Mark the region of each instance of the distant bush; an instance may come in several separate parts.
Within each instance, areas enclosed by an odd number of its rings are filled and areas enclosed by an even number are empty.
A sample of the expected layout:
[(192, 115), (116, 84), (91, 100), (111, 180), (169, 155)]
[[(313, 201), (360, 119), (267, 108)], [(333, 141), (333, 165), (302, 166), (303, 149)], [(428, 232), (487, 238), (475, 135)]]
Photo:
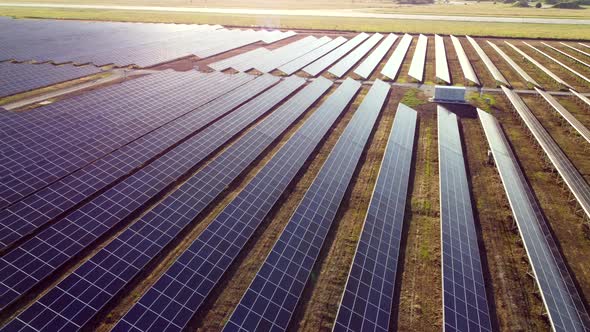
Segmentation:
[(435, 1), (433, 0), (398, 0), (397, 3), (402, 4), (434, 4)]
[(535, 6), (537, 8), (542, 8), (542, 6), (541, 2), (537, 2)]
[(572, 1), (570, 2), (562, 2), (554, 5), (552, 8), (569, 9), (580, 9), (582, 8), (579, 3), (578, 1)]

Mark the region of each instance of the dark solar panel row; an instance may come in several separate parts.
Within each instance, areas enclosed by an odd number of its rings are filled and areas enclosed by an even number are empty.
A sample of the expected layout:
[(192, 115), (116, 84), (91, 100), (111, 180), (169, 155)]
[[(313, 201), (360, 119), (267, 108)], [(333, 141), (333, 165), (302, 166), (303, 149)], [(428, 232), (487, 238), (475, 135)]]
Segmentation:
[(379, 41), (383, 38), (383, 35), (379, 33), (376, 33), (366, 40), (358, 47), (330, 68), (328, 71), (335, 76), (339, 78), (343, 76), (359, 61), (376, 46)]
[(0, 65), (0, 97), (4, 97), (33, 90), (63, 82), (72, 80), (93, 74), (99, 73), (102, 70), (93, 66), (76, 67), (71, 65), (57, 66), (49, 64), (19, 64), (8, 62), (2, 62)]
[[(116, 238), (103, 249), (77, 269), (48, 294), (37, 302), (42, 305), (30, 309), (18, 317), (11, 329), (24, 329), (35, 321), (45, 325), (40, 330), (53, 331), (55, 327), (71, 322), (70, 328), (80, 328), (104, 306), (168, 244), (221, 193), (271, 144), (331, 86), (331, 81), (325, 80), (313, 83), (288, 100), (276, 110), (203, 168)], [(165, 310), (165, 318), (171, 319), (178, 314), (188, 321), (191, 312), (176, 305)], [(63, 302), (73, 297), (83, 300), (64, 307)], [(117, 282), (106, 285), (102, 284), (104, 279), (112, 280), (115, 275)], [(158, 325), (151, 330), (163, 331), (164, 326)], [(51, 315), (52, 321), (41, 320), (45, 315)]]
[(443, 310), (444, 331), (492, 331), (490, 315), (474, 219), (458, 124), (457, 116), (438, 105), (439, 176), (440, 180), (440, 208), (442, 235)]
[(356, 251), (335, 321), (334, 331), (389, 331), (389, 327), (400, 248), (410, 173), (417, 119), (417, 112), (403, 104), (399, 104), (379, 172)]
[(225, 331), (245, 330), (249, 331), (286, 330), (313, 267), (339, 207), (383, 105), (387, 97), (390, 85), (377, 80), (355, 113), (291, 218), (224, 328)]
[(184, 142), (132, 175), (38, 234), (20, 246), (9, 252), (0, 259), (0, 282), (3, 286), (0, 306), (4, 307), (19, 297), (105, 233), (148, 203), (151, 199), (167, 190), (181, 177), (194, 169), (197, 165), (258, 118), (262, 116), (304, 84), (306, 80), (296, 77), (292, 77), (285, 80), (216, 123)]
[[(181, 330), (199, 308), (250, 238), (323, 137), (353, 97), (360, 86), (357, 82), (345, 82), (332, 96), (309, 117), (300, 129), (292, 136), (239, 194), (223, 210), (164, 274), (131, 309), (114, 330)], [(328, 80), (322, 78), (311, 84), (317, 92), (306, 93), (311, 102), (333, 84)]]
[(311, 76), (316, 76), (327, 68), (334, 63), (347, 54), (356, 47), (369, 37), (369, 35), (365, 33), (360, 33), (340, 46), (324, 56), (302, 69)]
[(268, 75), (264, 75), (177, 119), (139, 139), (38, 192), (16, 203), (0, 213), (0, 247), (5, 247), (67, 211), (75, 207), (84, 200), (109, 187), (118, 179), (132, 172), (171, 148), (177, 143), (189, 137), (209, 124), (238, 106), (275, 84), (280, 79)]
[(565, 262), (531, 189), (497, 120), (491, 115), (481, 110), (478, 110), (480, 120), (491, 150), (516, 222), (534, 273), (535, 280), (542, 294), (542, 298), (552, 327), (554, 331), (590, 331), (590, 317), (586, 310)]

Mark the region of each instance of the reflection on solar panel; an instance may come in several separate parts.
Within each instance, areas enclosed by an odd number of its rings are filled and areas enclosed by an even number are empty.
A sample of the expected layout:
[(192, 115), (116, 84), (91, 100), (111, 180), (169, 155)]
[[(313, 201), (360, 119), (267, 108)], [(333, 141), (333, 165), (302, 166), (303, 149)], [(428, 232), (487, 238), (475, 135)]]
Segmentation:
[(561, 54), (564, 56), (568, 57), (568, 58), (577, 62), (587, 67), (590, 67), (590, 64), (571, 55), (559, 49), (544, 42), (540, 42), (544, 45)]
[(467, 39), (482, 60), (495, 81), (510, 87), (510, 85), (508, 82), (498, 69), (493, 63), (476, 41), (472, 37), (466, 36)]
[(262, 330), (286, 330), (307, 281), (346, 191), (389, 90), (389, 84), (377, 80), (361, 104), (333, 149), (268, 256), (225, 326), (225, 330), (243, 329), (249, 331)]
[(411, 44), (413, 36), (406, 34), (405, 33), (400, 42), (383, 68), (381, 74), (390, 79), (394, 80), (398, 74), (404, 59)]
[(564, 86), (569, 87), (571, 86), (567, 84), (567, 83), (547, 68), (530, 56), (516, 46), (512, 44), (507, 41), (504, 42), (508, 45), (522, 56), (527, 60), (532, 63), (540, 69), (546, 74), (552, 78), (558, 83)]
[(258, 63), (255, 68), (262, 72), (270, 72), (276, 69), (280, 66), (287, 63), (308, 53), (327, 43), (332, 40), (330, 37), (325, 36), (323, 37), (291, 50), (278, 54), (273, 51), (272, 56)]
[[(317, 110), (272, 158), (240, 193), (224, 209), (155, 284), (123, 318), (117, 327), (124, 330), (144, 330), (151, 325), (173, 330), (181, 330), (198, 309), (260, 225), (289, 184), (330, 128), (352, 99), (360, 87), (358, 82), (347, 80)], [(328, 87), (332, 84), (323, 77), (313, 82)], [(174, 310), (167, 314), (176, 304), (180, 304), (184, 308), (178, 313)], [(154, 320), (163, 319), (157, 317), (163, 317), (167, 321), (160, 324)]]
[(566, 109), (552, 96), (548, 93), (535, 87), (535, 89), (551, 107), (565, 119), (582, 137), (585, 140), (590, 144), (590, 131), (577, 119)]
[(586, 215), (590, 217), (590, 187), (575, 167), (539, 121), (532, 113), (519, 96), (514, 92), (508, 89), (502, 88), (514, 108), (543, 150), (574, 196)]
[(586, 52), (585, 51), (570, 45), (562, 42), (559, 42), (563, 45), (571, 49), (576, 51), (589, 57), (590, 57), (590, 53)]
[(580, 78), (589, 83), (590, 83), (590, 79), (580, 73), (567, 65), (539, 49), (528, 43), (523, 41), (524, 44), (553, 61), (569, 71)]
[(306, 80), (296, 77), (292, 77), (285, 80), (223, 119), (210, 126), (205, 130), (185, 141), (164, 155), (89, 202), (2, 257), (0, 261), (0, 281), (3, 285), (0, 306), (4, 307), (16, 299), (68, 261), (100, 236), (129, 217), (151, 199), (167, 190), (182, 176), (192, 171), (202, 161), (251, 123), (272, 109), (276, 105), (304, 84)]
[[(177, 119), (126, 146), (122, 149), (118, 150), (40, 191), (5, 209), (0, 215), (0, 247), (4, 248), (65, 212), (69, 211), (82, 201), (91, 197), (100, 191), (108, 188), (118, 179), (130, 173), (166, 151), (177, 143), (191, 136), (209, 124), (276, 83), (279, 79), (269, 75), (264, 75)], [(223, 92), (234, 85), (224, 84), (219, 89)]]
[(583, 102), (587, 105), (590, 106), (590, 99), (587, 97), (579, 93), (572, 89), (570, 89), (570, 93), (571, 92)]
[(421, 82), (423, 81), (425, 61), (426, 59), (427, 46), (428, 38), (424, 35), (420, 34), (415, 50), (410, 67), (408, 75)]
[(0, 65), (0, 97), (4, 97), (37, 89), (47, 86), (63, 82), (72, 80), (101, 72), (101, 69), (93, 66), (86, 66), (80, 67), (69, 65), (58, 66), (50, 64), (19, 64), (8, 62), (2, 62)]
[(359, 76), (366, 79), (366, 78), (370, 77), (373, 72), (378, 65), (395, 42), (397, 40), (398, 36), (394, 34), (390, 33), (372, 53), (355, 69), (354, 73)]
[(290, 75), (296, 72), (305, 66), (338, 47), (347, 41), (345, 37), (340, 36), (335, 39), (308, 53), (294, 60), (279, 67), (278, 69), (284, 73)]
[(551, 325), (554, 331), (590, 331), (590, 319), (565, 262), (561, 254), (533, 193), (522, 172), (498, 121), (491, 115), (481, 110), (478, 110), (480, 120), (491, 150), (507, 196), (521, 237), (534, 273), (535, 280), (541, 292), (541, 296), (548, 314)]
[(541, 86), (516, 63), (504, 52), (496, 45), (493, 43), (489, 41), (486, 42), (508, 63), (526, 82), (531, 84), (535, 86)]
[(370, 36), (365, 33), (360, 33), (353, 38), (348, 41), (326, 55), (322, 57), (318, 60), (303, 68), (305, 72), (312, 76), (317, 76), (321, 72), (347, 54), (353, 49)]
[(377, 180), (349, 274), (333, 330), (338, 331), (389, 331), (389, 326), (401, 241), (414, 141), (417, 116), (417, 112), (402, 104), (399, 104), (384, 155)]
[(264, 48), (257, 48), (250, 51), (225, 59), (209, 64), (208, 66), (213, 69), (220, 71), (233, 67), (235, 65), (248, 61), (252, 61), (252, 59), (262, 55), (263, 57), (264, 53), (270, 52)]
[(463, 48), (459, 39), (452, 35), (450, 37), (457, 55), (463, 73), (465, 78), (470, 81), (477, 85), (481, 85), (466, 54)]
[(443, 301), (444, 331), (492, 331), (490, 316), (474, 219), (461, 141), (458, 125), (457, 116), (441, 106), (437, 107), (438, 123), (440, 199), (442, 238)]
[(448, 66), (445, 46), (443, 37), (439, 36), (440, 35), (435, 35), (435, 50), (436, 72), (436, 77), (441, 80), (449, 84), (451, 83), (451, 80)]
[[(17, 317), (14, 324), (27, 324), (48, 312), (55, 318), (41, 329), (53, 332), (52, 326), (60, 326), (67, 321), (72, 322), (69, 328), (81, 328), (90, 319), (149, 263), (167, 245), (220, 194), (267, 148), (333, 84), (327, 80), (317, 80), (282, 105), (270, 115), (243, 136), (196, 174), (189, 179), (128, 229), (119, 235), (103, 249), (77, 269), (48, 294), (39, 300), (40, 307), (30, 309)], [(180, 320), (186, 323), (191, 317), (191, 311), (171, 301), (165, 296), (157, 301), (158, 305), (164, 305), (161, 300), (168, 301), (165, 307), (155, 307), (162, 310), (155, 315), (145, 317), (141, 324), (135, 327), (144, 332), (153, 322), (161, 332), (162, 327)], [(72, 298), (86, 298), (93, 301), (83, 301), (75, 307), (63, 306), (61, 301)], [(118, 276), (116, 285), (100, 287), (100, 283), (103, 278), (113, 279), (112, 276)], [(87, 285), (94, 285), (95, 289), (89, 291)], [(176, 289), (173, 285), (169, 290)], [(78, 317), (83, 313), (83, 318)]]
[(329, 69), (330, 73), (339, 78), (343, 76), (363, 57), (383, 38), (383, 35), (379, 33), (375, 33), (357, 48), (334, 65)]
[(268, 57), (273, 52), (265, 48), (261, 48), (259, 52), (255, 56), (246, 58), (242, 61), (236, 62), (231, 65), (231, 69), (232, 68), (238, 71), (245, 72), (252, 69), (255, 62), (255, 59), (262, 57)]

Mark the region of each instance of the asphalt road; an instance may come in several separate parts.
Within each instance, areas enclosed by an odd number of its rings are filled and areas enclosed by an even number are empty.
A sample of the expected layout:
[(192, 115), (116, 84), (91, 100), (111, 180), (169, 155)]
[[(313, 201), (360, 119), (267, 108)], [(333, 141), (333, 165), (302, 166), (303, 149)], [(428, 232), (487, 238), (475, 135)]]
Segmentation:
[(362, 12), (355, 10), (282, 10), (260, 9), (245, 9), (179, 7), (147, 6), (94, 5), (52, 4), (24, 3), (0, 3), (0, 6), (24, 7), (62, 8), (69, 9), (93, 9), (116, 10), (145, 11), (178, 12), (183, 12), (225, 14), (242, 14), (272, 16), (300, 16), (333, 17), (369, 18), (390, 19), (421, 20), (452, 21), (459, 21), (489, 23), (523, 23), (546, 24), (581, 24), (586, 25), (590, 24), (590, 19), (529, 18), (525, 17), (520, 18), (516, 17), (489, 17), (467, 16), (422, 15), (408, 14), (380, 13), (374, 13)]

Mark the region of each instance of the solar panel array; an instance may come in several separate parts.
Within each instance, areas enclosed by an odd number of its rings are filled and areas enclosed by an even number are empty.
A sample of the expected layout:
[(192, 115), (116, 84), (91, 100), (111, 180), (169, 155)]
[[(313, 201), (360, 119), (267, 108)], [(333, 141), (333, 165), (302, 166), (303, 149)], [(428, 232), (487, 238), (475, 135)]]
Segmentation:
[(341, 301), (333, 330), (338, 331), (389, 331), (389, 327), (400, 249), (413, 150), (417, 117), (417, 112), (403, 104), (399, 104), (380, 168), (360, 237)]
[(585, 51), (568, 44), (561, 42), (559, 43), (575, 51), (585, 55), (589, 57), (590, 57), (590, 53), (589, 53)]
[(0, 98), (37, 89), (89, 75), (98, 73), (102, 70), (93, 66), (86, 66), (78, 67), (69, 65), (57, 66), (50, 64), (20, 64), (8, 62), (0, 62)]
[(561, 54), (566, 57), (583, 65), (587, 67), (590, 67), (590, 64), (578, 58), (559, 49), (551, 45), (544, 42), (542, 42), (540, 43)]
[(366, 40), (358, 47), (334, 65), (328, 70), (331, 74), (339, 78), (343, 76), (359, 61), (368, 53), (373, 49), (373, 47), (383, 38), (383, 34), (376, 33)]
[(457, 116), (438, 105), (439, 176), (440, 182), (440, 206), (442, 245), (443, 308), (444, 331), (492, 331), (490, 315), (474, 219), (458, 124)]
[(341, 36), (339, 36), (331, 41), (302, 56), (279, 67), (278, 69), (285, 74), (290, 75), (298, 71), (302, 68), (333, 50), (343, 44), (348, 40)]
[(390, 33), (372, 53), (354, 70), (355, 74), (365, 79), (369, 78), (375, 69), (396, 41), (398, 37), (397, 35)]
[(588, 83), (590, 83), (590, 79), (579, 72), (575, 70), (569, 66), (558, 60), (552, 56), (532, 45), (528, 43), (523, 41), (523, 43), (534, 50), (543, 55), (567, 70), (576, 76), (580, 78)]
[(590, 143), (590, 131), (572, 114), (564, 107), (552, 96), (548, 93), (535, 87), (535, 89), (551, 107), (565, 119), (579, 134), (584, 140)]
[(491, 115), (479, 109), (478, 114), (497, 167), (521, 237), (538, 286), (552, 327), (554, 331), (586, 331), (590, 329), (590, 318), (586, 310), (572, 278), (540, 208), (537, 203), (532, 191), (497, 120)]
[(283, 81), (227, 117), (217, 122), (198, 134), (178, 145), (167, 153), (87, 203), (36, 235), (22, 245), (0, 258), (0, 281), (3, 285), (0, 305), (4, 307), (16, 299), (68, 261), (96, 239), (132, 215), (138, 209), (145, 206), (152, 198), (170, 188), (179, 178), (192, 171), (200, 162), (223, 146), (226, 142), (303, 85), (306, 81), (296, 76)]
[(298, 58), (333, 40), (329, 37), (325, 36), (321, 38), (316, 39), (303, 45), (287, 50), (283, 52), (273, 51), (271, 56), (269, 56), (266, 58), (260, 58), (255, 68), (262, 72), (270, 72), (285, 64)]
[(413, 37), (411, 35), (405, 34), (404, 35), (395, 49), (390, 58), (382, 69), (381, 74), (390, 79), (394, 80), (398, 74), (405, 57), (410, 46), (412, 42)]
[(515, 62), (503, 51), (496, 45), (493, 43), (489, 41), (486, 42), (506, 61), (526, 82), (531, 84), (534, 86), (540, 86), (534, 79)]
[[(318, 108), (236, 197), (224, 209), (175, 262), (156, 283), (123, 318), (116, 327), (125, 330), (143, 330), (156, 325), (161, 328), (182, 329), (199, 308), (252, 236), (319, 143), (352, 99), (360, 87), (359, 83), (348, 79)], [(168, 320), (168, 324), (157, 325), (157, 321), (174, 304), (179, 304), (190, 312), (185, 315), (179, 314)], [(331, 84), (328, 80), (321, 78), (312, 83), (328, 88)]]
[(427, 48), (428, 38), (424, 35), (420, 34), (418, 40), (413, 57), (411, 63), (408, 74), (415, 79), (420, 82), (422, 82), (424, 78), (424, 69), (425, 65)]
[(242, 53), (232, 57), (228, 58), (212, 63), (207, 66), (215, 70), (222, 71), (231, 68), (235, 65), (238, 65), (242, 63), (247, 62), (253, 61), (256, 57), (263, 56), (269, 52), (266, 48), (260, 47), (247, 52)]
[(340, 46), (329, 53), (318, 59), (318, 60), (303, 68), (305, 72), (312, 76), (316, 76), (323, 71), (329, 66), (334, 63), (347, 54), (356, 47), (369, 37), (369, 35), (365, 33), (360, 33)]
[(590, 98), (587, 97), (579, 93), (572, 89), (570, 89), (570, 91), (573, 95), (577, 97), (584, 103), (588, 106), (590, 106)]
[(474, 70), (469, 60), (459, 39), (452, 35), (450, 37), (457, 55), (463, 73), (465, 78), (470, 81), (477, 85), (481, 85)]
[(226, 330), (286, 330), (301, 295), (349, 184), (371, 132), (387, 96), (390, 86), (382, 81), (377, 80), (355, 113), (291, 218), (224, 328)]
[(482, 60), (484, 64), (494, 79), (495, 81), (507, 86), (511, 86), (506, 79), (501, 73), (484, 51), (479, 45), (476, 40), (475, 40), (469, 36), (466, 36), (467, 39)]
[(530, 62), (540, 69), (546, 74), (556, 81), (558, 83), (564, 86), (569, 87), (571, 86), (568, 84), (558, 76), (551, 71), (533, 58), (529, 55), (516, 46), (507, 41), (505, 41), (505, 43), (522, 56), (522, 57)]
[(576, 168), (542, 125), (518, 95), (514, 91), (504, 88), (503, 91), (510, 101), (517, 113), (538, 142), (542, 149), (574, 196), (576, 200), (586, 215), (590, 217), (590, 187)]
[(266, 72), (271, 71), (274, 63), (281, 60), (281, 58), (287, 56), (291, 56), (295, 52), (297, 52), (302, 49), (306, 49), (310, 44), (317, 42), (317, 38), (313, 36), (308, 36), (288, 44), (276, 49), (272, 50), (263, 57), (253, 58), (251, 62), (245, 65), (246, 70), (252, 69), (256, 69), (261, 72)]
[(436, 67), (435, 69), (437, 78), (449, 84), (451, 83), (451, 79), (448, 66), (445, 46), (444, 42), (444, 38), (438, 35), (435, 35), (435, 55)]

